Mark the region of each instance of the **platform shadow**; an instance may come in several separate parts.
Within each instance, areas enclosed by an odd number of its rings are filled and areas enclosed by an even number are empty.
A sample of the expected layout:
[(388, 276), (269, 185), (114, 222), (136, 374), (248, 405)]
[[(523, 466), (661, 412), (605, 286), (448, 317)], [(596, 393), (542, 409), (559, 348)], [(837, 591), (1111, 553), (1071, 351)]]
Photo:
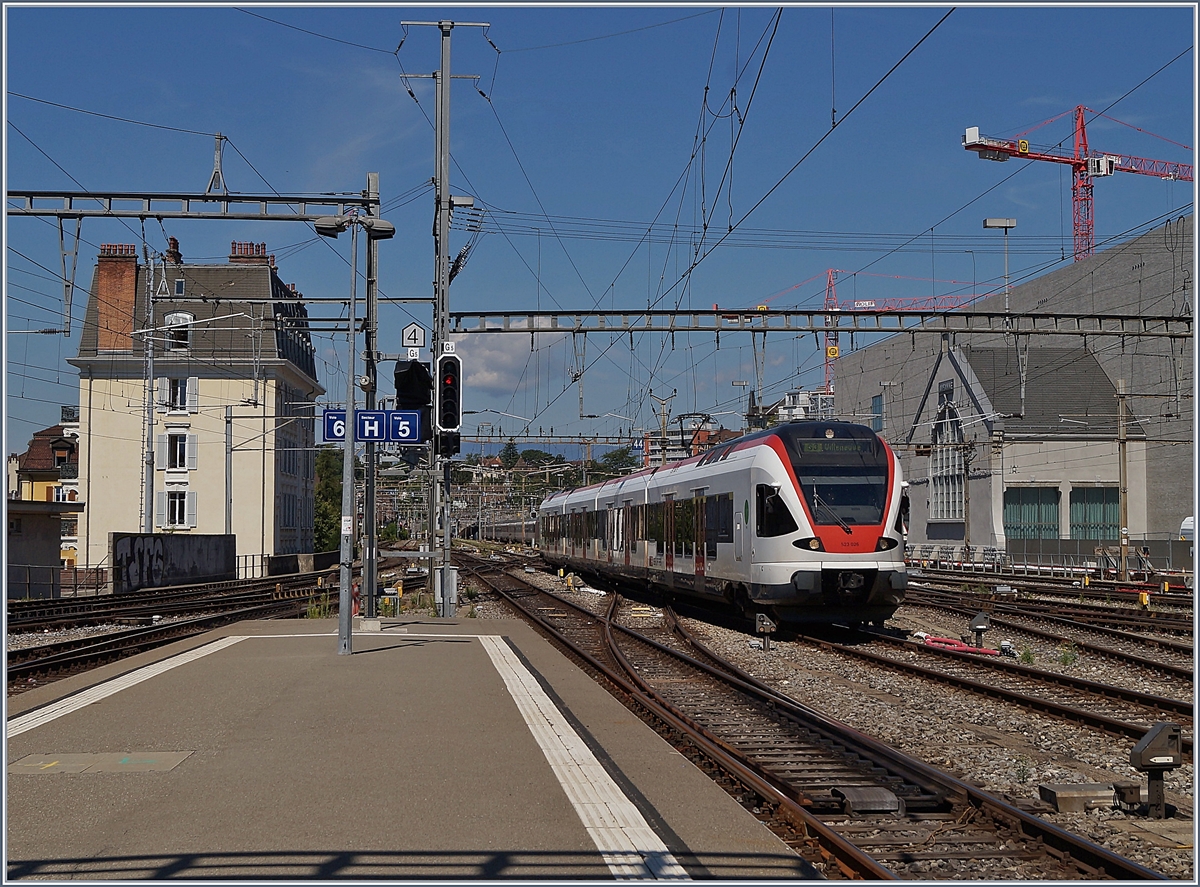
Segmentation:
[[(564, 851), (478, 850), (328, 851), (203, 852), (155, 855), (121, 855), (7, 860), (7, 880), (145, 880), (190, 879), (251, 881), (308, 880), (445, 880), (478, 879), (533, 880), (610, 880), (613, 876), (598, 853)], [(799, 857), (787, 854), (704, 854), (703, 861), (691, 854), (674, 854), (693, 879), (812, 879), (816, 871)]]

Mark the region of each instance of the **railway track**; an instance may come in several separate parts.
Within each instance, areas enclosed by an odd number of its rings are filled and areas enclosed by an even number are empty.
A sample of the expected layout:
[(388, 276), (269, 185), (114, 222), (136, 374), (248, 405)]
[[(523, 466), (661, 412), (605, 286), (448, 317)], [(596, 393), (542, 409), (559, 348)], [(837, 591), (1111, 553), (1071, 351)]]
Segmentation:
[(216, 607), (234, 609), (299, 594), (310, 594), (316, 585), (318, 574), (300, 574), (234, 582), (204, 583), (194, 585), (156, 589), (128, 594), (58, 599), (9, 600), (7, 606), (7, 625), (10, 633), (44, 631), (114, 623), (137, 624), (157, 616), (162, 617), (204, 613)]
[[(288, 578), (287, 582), (262, 582), (262, 589), (232, 594), (225, 587), (207, 595), (192, 588), (181, 594), (187, 600), (173, 607), (154, 607), (156, 615), (202, 612), (187, 618), (162, 621), (127, 629), (74, 637), (49, 643), (10, 649), (6, 653), (7, 691), (9, 695), (173, 642), (195, 636), (233, 622), (250, 619), (294, 618), (303, 615), (317, 589), (315, 574)], [(51, 608), (42, 612), (50, 618), (41, 621), (30, 616), (23, 624), (29, 632), (50, 626), (60, 629), (64, 620), (73, 627), (135, 618), (112, 602), (107, 601), (89, 615), (82, 610), (66, 615)]]
[[(1053, 623), (1035, 616), (1024, 618), (1019, 613), (1005, 618), (992, 612), (989, 616), (993, 631), (1002, 629), (1008, 634), (1022, 635), (1059, 645), (1069, 644), (1080, 652), (1110, 660), (1131, 668), (1190, 683), (1194, 682), (1193, 645), (1180, 641), (1145, 636), (1119, 630), (1085, 625), (1067, 620), (1057, 620)], [(962, 618), (964, 626), (976, 613), (977, 609), (948, 602), (938, 602), (919, 594), (906, 602), (907, 612), (919, 607), (950, 613)], [(1105, 644), (1096, 643), (1097, 636), (1107, 639)], [(1058, 630), (1052, 631), (1043, 626), (1055, 625)]]
[[(474, 573), (554, 640), (701, 767), (720, 770), (719, 781), (801, 855), (832, 878), (916, 878), (930, 860), (954, 860), (967, 877), (1056, 879), (1105, 877), (1129, 880), (1158, 879), (1158, 874), (893, 749), (775, 691), (701, 647), (669, 613), (657, 622), (629, 606), (619, 612), (615, 594), (608, 610), (600, 614), (533, 587), (508, 573), (483, 563)], [(626, 622), (650, 623), (633, 629)]]
[[(1165, 602), (1188, 609), (1193, 607), (1194, 593), (1182, 580), (1180, 575), (1163, 576), (1160, 581), (1121, 581), (1114, 579), (1098, 578), (1084, 569), (1068, 570), (1068, 575), (1056, 575), (1016, 572), (972, 571), (968, 569), (943, 569), (918, 560), (909, 559), (911, 574), (924, 579), (958, 585), (1016, 585), (1035, 594), (1107, 601), (1116, 598), (1127, 598), (1135, 600), (1138, 593), (1144, 591)], [(1163, 581), (1168, 582), (1168, 590), (1163, 591)]]
[[(880, 632), (867, 632), (877, 647), (885, 648), (885, 652), (814, 638), (804, 638), (805, 642), (850, 657), (1016, 705), (1023, 708), (1082, 724), (1116, 735), (1140, 740), (1157, 721), (1179, 722), (1187, 732), (1193, 728), (1193, 703), (1149, 694), (1026, 666), (998, 657), (987, 657), (924, 645)], [(1184, 736), (1184, 751), (1191, 755), (1193, 738)]]
[(1128, 635), (1130, 627), (1176, 635), (1191, 635), (1193, 631), (1193, 620), (1190, 612), (1161, 610), (1143, 610), (1130, 606), (1104, 606), (1041, 600), (1023, 595), (1021, 597), (996, 595), (986, 598), (962, 591), (961, 587), (937, 587), (929, 583), (918, 585), (912, 583), (906, 593), (906, 603), (952, 603), (959, 606), (969, 605), (989, 607), (995, 613), (1035, 617), (1050, 622), (1091, 628), (1116, 630)]

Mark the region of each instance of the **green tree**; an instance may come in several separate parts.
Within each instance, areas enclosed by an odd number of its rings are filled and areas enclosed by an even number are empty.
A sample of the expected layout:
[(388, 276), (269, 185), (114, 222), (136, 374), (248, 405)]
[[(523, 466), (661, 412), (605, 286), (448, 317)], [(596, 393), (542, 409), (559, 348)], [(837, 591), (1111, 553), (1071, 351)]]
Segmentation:
[(520, 456), (521, 461), (530, 466), (543, 465), (553, 462), (554, 457), (548, 452), (532, 448), (521, 451)]
[(600, 460), (600, 470), (606, 473), (615, 474), (623, 474), (640, 465), (639, 461), (632, 453), (632, 448), (628, 446), (623, 448), (611, 450), (603, 455)]
[(340, 531), (343, 461), (343, 450), (336, 445), (329, 444), (319, 447), (316, 456), (314, 503), (314, 549), (319, 552), (339, 550), (341, 540)]
[(520, 454), (515, 443), (515, 439), (510, 439), (500, 451), (499, 456), (502, 464), (505, 469), (511, 469), (516, 465), (520, 458)]

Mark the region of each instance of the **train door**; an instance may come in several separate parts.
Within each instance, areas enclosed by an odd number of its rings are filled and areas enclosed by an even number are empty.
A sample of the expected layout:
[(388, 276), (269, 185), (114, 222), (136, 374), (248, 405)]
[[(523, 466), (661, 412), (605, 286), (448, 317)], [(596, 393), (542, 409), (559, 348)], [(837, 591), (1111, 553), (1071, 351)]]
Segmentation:
[(693, 548), (695, 566), (694, 571), (697, 578), (696, 589), (702, 590), (706, 567), (705, 561), (706, 547), (706, 498), (698, 490), (694, 501), (694, 517)]
[(664, 498), (663, 505), (665, 554), (664, 559), (665, 570), (669, 573), (673, 572), (674, 568), (675, 528), (675, 504), (673, 498), (667, 494)]
[(633, 526), (632, 519), (632, 505), (631, 500), (625, 502), (622, 509), (622, 518), (624, 529), (622, 549), (623, 553), (623, 562), (626, 567), (629, 567), (631, 563), (631, 539)]

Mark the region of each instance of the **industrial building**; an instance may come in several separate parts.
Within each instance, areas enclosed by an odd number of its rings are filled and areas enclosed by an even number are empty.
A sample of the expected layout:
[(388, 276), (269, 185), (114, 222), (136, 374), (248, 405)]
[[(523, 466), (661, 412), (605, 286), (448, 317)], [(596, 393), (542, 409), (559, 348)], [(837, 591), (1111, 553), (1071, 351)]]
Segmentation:
[[(899, 334), (842, 354), (834, 363), (837, 415), (871, 425), (902, 454), (912, 509), (910, 543), (944, 543), (1018, 552), (1052, 550), (1088, 556), (1120, 540), (1123, 515), (1131, 544), (1177, 540), (1182, 520), (1193, 514), (1194, 373), (1192, 340), (1142, 337)], [(1192, 316), (1194, 276), (1193, 216), (1185, 216), (1012, 288), (976, 302), (969, 310), (1060, 315)], [(1124, 473), (1127, 497), (1119, 491)]]

